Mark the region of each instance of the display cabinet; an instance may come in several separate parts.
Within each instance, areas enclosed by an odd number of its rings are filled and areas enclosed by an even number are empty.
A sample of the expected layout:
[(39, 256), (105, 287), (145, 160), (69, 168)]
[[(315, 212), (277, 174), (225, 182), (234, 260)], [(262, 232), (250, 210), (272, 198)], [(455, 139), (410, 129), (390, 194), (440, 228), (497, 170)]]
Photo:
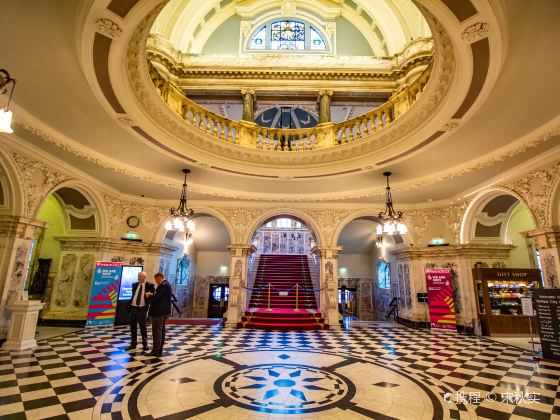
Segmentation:
[(528, 335), (530, 331), (529, 322), (532, 322), (532, 331), (537, 334), (537, 324), (534, 316), (522, 315), (521, 297), (531, 297), (533, 291), (541, 286), (541, 277), (540, 270), (532, 269), (501, 269), (473, 268), (474, 289), (477, 305), (477, 313), (480, 320), (483, 335)]

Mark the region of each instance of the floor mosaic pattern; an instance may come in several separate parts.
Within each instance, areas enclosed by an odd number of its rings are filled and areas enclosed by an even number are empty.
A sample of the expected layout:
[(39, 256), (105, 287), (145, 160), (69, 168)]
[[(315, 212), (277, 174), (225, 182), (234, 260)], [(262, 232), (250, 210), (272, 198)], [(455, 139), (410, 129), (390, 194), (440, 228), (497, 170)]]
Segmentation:
[(215, 419), (302, 418), (357, 419), (361, 418), (390, 419), (463, 419), (472, 418), (507, 419), (560, 419), (560, 365), (534, 361), (527, 351), (492, 341), (445, 332), (427, 332), (381, 325), (365, 325), (345, 331), (274, 332), (227, 329), (217, 326), (172, 325), (168, 327), (168, 343), (163, 357), (159, 359), (146, 356), (140, 351), (125, 352), (129, 342), (128, 330), (124, 327), (91, 329), (40, 341), (37, 350), (18, 353), (0, 352), (0, 418), (141, 419), (175, 419), (196, 418)]

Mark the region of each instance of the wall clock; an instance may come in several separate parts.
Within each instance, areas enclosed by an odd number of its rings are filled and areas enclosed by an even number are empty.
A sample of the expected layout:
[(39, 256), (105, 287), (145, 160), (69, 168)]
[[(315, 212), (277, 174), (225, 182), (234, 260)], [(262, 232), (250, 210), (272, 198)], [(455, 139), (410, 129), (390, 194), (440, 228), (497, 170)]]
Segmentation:
[(139, 226), (140, 222), (139, 218), (135, 216), (129, 216), (127, 220), (127, 225), (131, 228), (135, 228)]

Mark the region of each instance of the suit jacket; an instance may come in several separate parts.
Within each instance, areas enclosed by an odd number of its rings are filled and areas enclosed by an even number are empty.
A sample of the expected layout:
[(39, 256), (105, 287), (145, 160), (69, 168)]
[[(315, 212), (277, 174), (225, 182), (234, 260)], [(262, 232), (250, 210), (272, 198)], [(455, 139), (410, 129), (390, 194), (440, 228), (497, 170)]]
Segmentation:
[[(132, 295), (130, 300), (128, 304), (128, 308), (129, 312), (132, 306), (132, 298), (133, 300), (135, 295), (138, 287), (140, 283), (139, 282), (135, 282), (132, 286)], [(152, 282), (145, 281), (144, 286), (145, 284), (145, 293), (148, 292), (154, 293), (155, 291), (155, 286)], [(144, 298), (146, 307), (147, 306), (149, 305), (148, 299), (145, 296)]]
[(150, 296), (147, 300), (150, 306), (149, 311), (149, 316), (169, 316), (171, 313), (171, 305), (172, 289), (170, 283), (165, 279), (156, 289), (154, 295)]

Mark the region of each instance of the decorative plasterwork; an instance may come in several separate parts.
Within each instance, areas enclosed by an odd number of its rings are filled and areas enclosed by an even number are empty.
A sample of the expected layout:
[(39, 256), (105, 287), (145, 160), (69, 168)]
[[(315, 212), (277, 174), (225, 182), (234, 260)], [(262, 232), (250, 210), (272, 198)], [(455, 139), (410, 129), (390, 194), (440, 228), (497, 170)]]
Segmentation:
[(316, 221), (317, 225), (321, 227), (322, 234), (326, 244), (332, 244), (334, 241), (334, 234), (339, 224), (353, 212), (349, 210), (307, 209), (305, 211), (311, 219)]
[(31, 218), (35, 217), (40, 205), (45, 197), (45, 193), (52, 190), (56, 186), (71, 178), (67, 175), (55, 170), (41, 162), (11, 151), (8, 153), (18, 170), (18, 174), (20, 178), (21, 185), (23, 185), (25, 195), (24, 216)]
[(115, 39), (122, 35), (122, 28), (118, 24), (107, 18), (100, 18), (96, 20), (96, 25), (97, 31), (110, 38)]
[(553, 196), (553, 190), (560, 177), (560, 162), (548, 168), (532, 171), (516, 181), (505, 186), (521, 196), (531, 211), (536, 220), (536, 228), (544, 228), (554, 223), (549, 218), (549, 209), (551, 205), (551, 200)]
[(461, 34), (461, 38), (465, 41), (471, 43), (478, 40), (488, 36), (489, 25), (485, 22), (478, 22), (473, 24), (466, 27)]
[(230, 222), (230, 223), (233, 228), (235, 238), (232, 238), (232, 242), (241, 243), (247, 231), (255, 220), (259, 218), (266, 210), (261, 208), (223, 208), (219, 210)]
[(485, 259), (507, 259), (510, 251), (515, 247), (512, 245), (494, 244), (490, 245), (474, 244), (464, 244), (460, 245), (451, 245), (447, 247), (405, 247), (389, 252), (396, 257), (397, 261), (424, 259), (434, 259), (439, 260), (443, 259), (456, 258)]
[(126, 127), (130, 127), (136, 125), (133, 119), (125, 115), (120, 115), (118, 116), (117, 117), (118, 121), (124, 126)]
[(459, 120), (450, 120), (450, 121), (443, 126), (442, 125), (441, 131), (445, 131), (448, 132), (456, 130), (459, 126), (460, 124)]

